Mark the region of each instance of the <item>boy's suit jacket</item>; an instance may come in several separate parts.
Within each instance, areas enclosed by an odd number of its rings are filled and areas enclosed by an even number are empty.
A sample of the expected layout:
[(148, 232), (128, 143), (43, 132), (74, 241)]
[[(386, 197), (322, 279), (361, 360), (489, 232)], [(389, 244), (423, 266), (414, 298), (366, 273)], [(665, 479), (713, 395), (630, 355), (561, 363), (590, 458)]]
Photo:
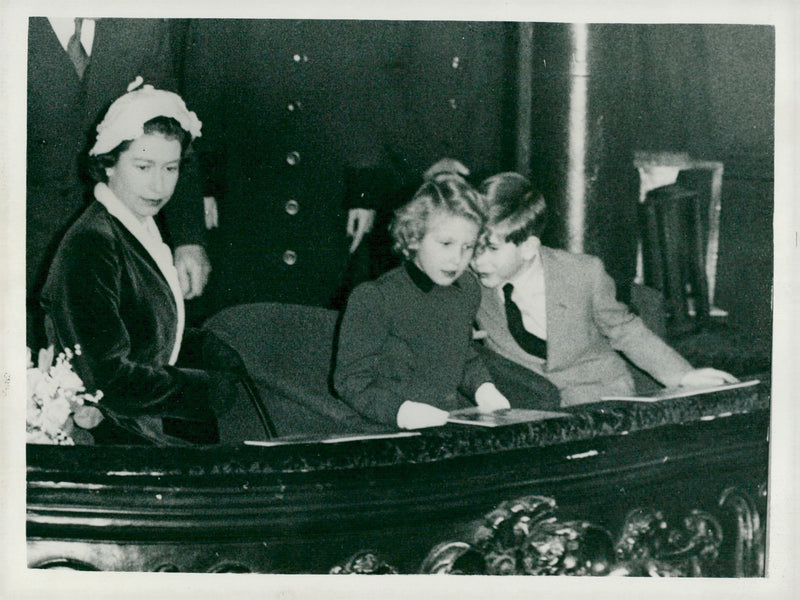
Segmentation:
[(677, 385), (684, 374), (693, 368), (688, 362), (645, 326), (639, 317), (631, 313), (626, 306), (616, 300), (613, 280), (607, 275), (601, 261), (594, 256), (574, 254), (541, 246), (540, 254), (544, 270), (546, 296), (548, 357), (546, 362), (527, 353), (515, 342), (508, 329), (504, 306), (497, 289), (483, 288), (481, 305), (477, 317), (479, 327), (487, 332), (486, 345), (497, 353), (546, 377), (560, 389), (562, 406), (592, 402), (604, 395), (634, 393), (634, 385), (631, 373), (617, 351), (621, 352), (636, 365), (667, 386)]

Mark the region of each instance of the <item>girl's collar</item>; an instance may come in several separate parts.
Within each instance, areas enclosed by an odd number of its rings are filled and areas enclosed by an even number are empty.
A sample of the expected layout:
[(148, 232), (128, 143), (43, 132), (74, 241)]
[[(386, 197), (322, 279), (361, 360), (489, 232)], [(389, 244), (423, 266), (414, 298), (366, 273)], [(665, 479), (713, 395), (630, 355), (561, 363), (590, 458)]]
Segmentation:
[[(425, 293), (430, 292), (436, 285), (431, 278), (414, 263), (413, 260), (404, 260), (404, 266), (405, 270), (416, 287)], [(461, 287), (457, 279), (450, 285), (457, 288)]]

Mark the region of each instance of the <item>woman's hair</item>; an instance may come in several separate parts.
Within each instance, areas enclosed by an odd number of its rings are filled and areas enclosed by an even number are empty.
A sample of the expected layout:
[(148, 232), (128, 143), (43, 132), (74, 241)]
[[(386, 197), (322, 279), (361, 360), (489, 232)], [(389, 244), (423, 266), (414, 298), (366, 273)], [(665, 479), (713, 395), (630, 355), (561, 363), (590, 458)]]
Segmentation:
[(417, 191), (409, 202), (395, 211), (390, 230), (393, 240), (393, 250), (410, 259), (414, 254), (410, 246), (424, 237), (428, 220), (433, 213), (439, 211), (462, 217), (472, 221), (482, 228), (486, 220), (483, 208), (483, 200), (478, 192), (463, 178), (454, 174), (442, 173), (425, 182)]
[[(160, 134), (169, 140), (178, 140), (181, 145), (181, 159), (185, 158), (190, 151), (191, 137), (188, 131), (184, 130), (175, 118), (159, 116), (151, 119), (144, 123), (143, 128), (144, 134)], [(120, 155), (129, 148), (134, 140), (126, 140), (119, 143), (112, 151), (89, 157), (87, 166), (89, 173), (95, 181), (107, 183), (106, 169), (113, 167), (117, 164)]]
[(502, 225), (507, 230), (505, 241), (519, 245), (531, 236), (540, 237), (547, 223), (547, 206), (543, 195), (522, 175), (512, 172), (505, 172), (489, 177), (481, 183), (478, 189), (486, 198), (487, 226), (492, 228)]

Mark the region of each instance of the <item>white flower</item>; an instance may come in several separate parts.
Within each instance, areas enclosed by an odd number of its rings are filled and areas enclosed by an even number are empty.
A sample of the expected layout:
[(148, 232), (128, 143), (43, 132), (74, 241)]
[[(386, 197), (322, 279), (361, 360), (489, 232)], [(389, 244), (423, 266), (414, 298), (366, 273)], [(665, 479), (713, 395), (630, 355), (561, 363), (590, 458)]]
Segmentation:
[(43, 430), (39, 429), (28, 430), (26, 438), (26, 442), (30, 444), (53, 444), (54, 440), (47, 434)]
[(63, 397), (57, 397), (44, 405), (41, 415), (42, 428), (48, 433), (54, 436), (58, 434), (64, 427), (72, 411), (72, 407), (67, 399)]
[(79, 376), (73, 371), (69, 362), (60, 361), (50, 369), (50, 375), (57, 384), (66, 391), (75, 392), (80, 392), (85, 391), (83, 383)]
[[(99, 389), (93, 394), (87, 393), (83, 382), (72, 368), (71, 359), (75, 356), (81, 354), (80, 347), (76, 345), (74, 352), (67, 348), (54, 359), (54, 351), (52, 346), (38, 352), (38, 365), (34, 367), (32, 361), (32, 352), (28, 349), (26, 430), (28, 443), (74, 445), (71, 434), (75, 427), (92, 428), (102, 420), (102, 413), (94, 406), (104, 395)], [(79, 423), (74, 423), (77, 415)]]
[(52, 365), (54, 353), (54, 349), (52, 345), (46, 349), (40, 349), (38, 356), (38, 365), (37, 365), (40, 370), (45, 371)]
[(39, 400), (40, 403), (53, 398), (58, 394), (59, 386), (57, 382), (51, 377), (47, 373), (43, 373), (37, 369), (30, 369), (28, 372), (29, 393)]

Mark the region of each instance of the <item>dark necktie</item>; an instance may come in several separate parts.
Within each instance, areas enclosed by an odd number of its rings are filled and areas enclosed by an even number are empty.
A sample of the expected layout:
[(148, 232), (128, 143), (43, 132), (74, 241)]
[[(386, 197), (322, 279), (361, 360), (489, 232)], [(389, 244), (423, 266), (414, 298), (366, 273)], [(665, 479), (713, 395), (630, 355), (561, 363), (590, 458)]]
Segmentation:
[(68, 41), (67, 48), (67, 52), (74, 65), (79, 79), (82, 79), (84, 73), (89, 61), (89, 58), (81, 42), (81, 38), (82, 18), (75, 18), (75, 31)]
[(547, 359), (547, 342), (535, 335), (527, 331), (524, 327), (521, 311), (514, 301), (511, 298), (513, 291), (513, 285), (509, 283), (503, 286), (506, 314), (510, 333), (519, 346), (528, 353), (543, 359)]

